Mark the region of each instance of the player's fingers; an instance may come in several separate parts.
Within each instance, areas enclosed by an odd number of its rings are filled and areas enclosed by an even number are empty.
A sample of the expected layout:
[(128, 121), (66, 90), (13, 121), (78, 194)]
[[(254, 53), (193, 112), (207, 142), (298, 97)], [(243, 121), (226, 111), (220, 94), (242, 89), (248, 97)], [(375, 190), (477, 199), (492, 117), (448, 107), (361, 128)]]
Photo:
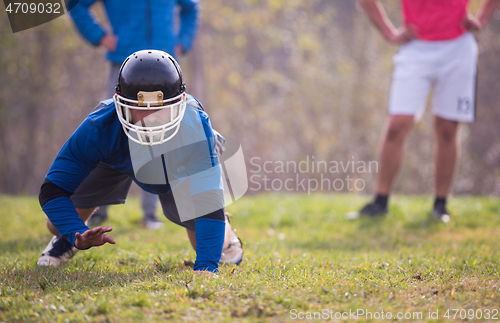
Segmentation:
[(106, 229), (106, 227), (100, 227), (99, 231), (96, 231), (95, 236), (93, 237), (98, 238), (100, 239), (103, 236), (105, 232), (109, 232)]
[(110, 227), (102, 227), (102, 228), (101, 232), (103, 233), (112, 231), (113, 229)]
[(406, 29), (407, 34), (411, 35), (413, 39), (414, 38), (418, 36), (418, 32), (419, 30), (417, 26), (412, 24), (409, 24)]
[(102, 236), (105, 237), (105, 242), (107, 242), (111, 244), (115, 244), (115, 241), (113, 237), (106, 235)]
[(400, 38), (400, 42), (404, 44), (409, 42), (414, 38), (407, 35), (402, 35), (401, 40)]
[(414, 38), (415, 38), (416, 35), (410, 30), (408, 28), (405, 33), (403, 35), (405, 39), (409, 41), (410, 40)]
[(81, 241), (82, 240), (82, 236), (78, 231), (75, 235), (76, 239), (77, 240)]

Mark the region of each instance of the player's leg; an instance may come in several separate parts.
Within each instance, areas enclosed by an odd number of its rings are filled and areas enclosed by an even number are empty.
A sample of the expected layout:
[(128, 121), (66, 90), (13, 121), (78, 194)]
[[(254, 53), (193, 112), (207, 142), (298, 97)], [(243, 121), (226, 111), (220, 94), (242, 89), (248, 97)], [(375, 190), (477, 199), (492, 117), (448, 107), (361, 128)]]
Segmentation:
[(414, 123), (414, 117), (406, 115), (392, 115), (390, 119), (388, 126), (385, 133), (379, 159), (379, 170), (376, 190), (377, 194), (387, 196), (390, 194), (394, 180), (399, 170), (401, 164), (404, 148), (404, 144), (408, 134)]
[(431, 81), (430, 72), (425, 58), (421, 58), (421, 43), (414, 43), (403, 48), (395, 57), (395, 67), (389, 101), (389, 109), (390, 119), (384, 134), (379, 160), (379, 170), (377, 181), (376, 195), (373, 201), (364, 206), (359, 212), (348, 213), (348, 218), (356, 218), (363, 215), (368, 216), (382, 215), (388, 213), (388, 202), (394, 181), (401, 165), (405, 141), (415, 119), (425, 108), (425, 103), (431, 87)]
[(362, 215), (367, 216), (385, 215), (388, 211), (388, 202), (393, 183), (401, 165), (404, 148), (405, 140), (414, 122), (414, 117), (411, 115), (394, 115), (391, 116), (385, 133), (379, 158), (379, 171), (377, 179), (376, 195), (373, 201), (365, 205), (359, 212), (355, 212), (348, 214), (348, 218), (357, 218)]
[(437, 116), (435, 116), (434, 124), (437, 141), (436, 158), (435, 164), (436, 174), (436, 196), (441, 197), (446, 197), (450, 190), (458, 159), (459, 154), (458, 137), (458, 132), (459, 126), (458, 122), (447, 120)]
[(433, 110), (435, 117), (434, 126), (437, 142), (435, 161), (436, 195), (433, 210), (433, 216), (444, 222), (448, 222), (450, 217), (446, 207), (447, 197), (451, 189), (459, 155), (458, 136), (459, 122), (470, 122), (474, 121), (475, 111), (476, 69), (477, 61), (477, 45), (472, 35), (468, 33), (457, 39), (447, 43), (443, 50), (444, 63), (439, 66), (437, 79), (434, 91), (433, 104)]
[(193, 249), (196, 250), (196, 235), (195, 230), (193, 230), (186, 228), (187, 233), (188, 237), (188, 238)]
[[(451, 188), (459, 154), (458, 137), (458, 132), (459, 126), (458, 122), (444, 119), (435, 115), (434, 125), (437, 141), (437, 145), (435, 161), (436, 183), (436, 203), (435, 208), (443, 207)], [(439, 216), (444, 222), (448, 222), (449, 217), (442, 219), (443, 215), (440, 214), (435, 216)], [(443, 213), (447, 214), (444, 207), (443, 212)]]
[[(127, 176), (101, 163), (95, 168), (78, 188), (71, 197), (71, 199), (80, 217), (84, 222), (88, 220), (99, 205), (124, 204), (131, 184), (131, 179)], [(54, 226), (47, 219), (47, 226), (50, 232), (54, 235), (36, 263), (40, 266), (58, 266), (66, 264), (76, 253), (78, 250), (63, 237), (60, 237)]]
[(158, 202), (158, 195), (147, 192), (142, 189), (141, 204), (143, 212), (143, 216), (142, 225), (146, 228), (151, 230), (155, 230), (160, 229), (164, 224), (157, 218), (156, 214), (156, 210)]
[(447, 120), (438, 116), (434, 116), (434, 127), (437, 142), (435, 160), (435, 199), (433, 209), (433, 216), (438, 219), (444, 222), (449, 222), (450, 217), (446, 207), (447, 198), (451, 188), (459, 156), (458, 134), (459, 124), (457, 121)]
[(92, 227), (98, 226), (108, 220), (108, 205), (104, 205), (99, 207), (93, 212), (91, 217), (88, 221), (87, 224)]

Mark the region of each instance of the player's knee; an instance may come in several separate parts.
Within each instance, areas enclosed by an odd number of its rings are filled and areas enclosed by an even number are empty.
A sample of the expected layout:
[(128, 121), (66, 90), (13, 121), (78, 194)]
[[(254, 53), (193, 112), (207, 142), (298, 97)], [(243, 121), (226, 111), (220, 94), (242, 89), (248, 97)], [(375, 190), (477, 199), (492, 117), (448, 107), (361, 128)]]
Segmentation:
[(391, 141), (398, 141), (403, 140), (405, 136), (411, 127), (412, 126), (412, 122), (407, 121), (409, 120), (392, 119), (389, 124), (386, 135), (386, 140)]
[(448, 143), (452, 143), (456, 141), (457, 129), (456, 125), (449, 123), (445, 123), (436, 128), (436, 132), (438, 139), (442, 142)]

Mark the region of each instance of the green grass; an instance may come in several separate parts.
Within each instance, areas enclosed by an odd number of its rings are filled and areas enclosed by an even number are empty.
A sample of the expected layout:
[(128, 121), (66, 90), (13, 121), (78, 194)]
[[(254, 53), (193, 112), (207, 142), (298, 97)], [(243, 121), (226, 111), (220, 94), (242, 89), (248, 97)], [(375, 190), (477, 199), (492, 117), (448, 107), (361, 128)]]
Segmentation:
[[(243, 198), (227, 209), (235, 215), (232, 222), (244, 244), (245, 258), (242, 265), (223, 267), (218, 278), (193, 275), (187, 261), (196, 260), (183, 229), (168, 222), (160, 231), (148, 231), (137, 226), (141, 216), (138, 198), (130, 198), (126, 205), (111, 207), (109, 225), (114, 228), (112, 235), (118, 243), (80, 252), (64, 269), (38, 268), (34, 264), (50, 237), (45, 228), (45, 217), (40, 209), (36, 198), (0, 196), (0, 322), (67, 322), (85, 321), (108, 322), (146, 322), (170, 320), (188, 322), (279, 322), (292, 321), (291, 310), (310, 314), (324, 310), (338, 312), (361, 309), (373, 312), (410, 313), (422, 312), (422, 321), (429, 321), (429, 311), (439, 311), (439, 321), (447, 320), (444, 316), (447, 309), (481, 310), (485, 316), (486, 310), (500, 310), (499, 252), (500, 248), (500, 200), (493, 198), (454, 197), (449, 204), (453, 220), (446, 225), (429, 219), (430, 197), (393, 197), (389, 216), (348, 222), (343, 214), (359, 207), (368, 199), (352, 195), (263, 195)], [(363, 316), (343, 321), (372, 321)]]

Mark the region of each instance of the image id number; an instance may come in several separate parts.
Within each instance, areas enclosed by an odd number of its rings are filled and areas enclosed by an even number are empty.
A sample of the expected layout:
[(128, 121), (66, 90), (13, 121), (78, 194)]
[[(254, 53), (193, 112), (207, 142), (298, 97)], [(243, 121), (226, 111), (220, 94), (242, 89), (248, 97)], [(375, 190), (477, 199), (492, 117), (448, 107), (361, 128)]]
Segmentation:
[(49, 13), (61, 14), (61, 3), (9, 3), (5, 10), (9, 13), (46, 13), (51, 14)]
[(474, 320), (475, 319), (479, 320), (483, 319), (487, 320), (491, 319), (492, 320), (499, 320), (498, 313), (498, 309), (479, 309), (475, 310), (471, 309), (468, 310), (464, 309), (448, 309), (444, 315), (445, 318), (454, 320), (459, 319), (463, 320), (468, 319)]

